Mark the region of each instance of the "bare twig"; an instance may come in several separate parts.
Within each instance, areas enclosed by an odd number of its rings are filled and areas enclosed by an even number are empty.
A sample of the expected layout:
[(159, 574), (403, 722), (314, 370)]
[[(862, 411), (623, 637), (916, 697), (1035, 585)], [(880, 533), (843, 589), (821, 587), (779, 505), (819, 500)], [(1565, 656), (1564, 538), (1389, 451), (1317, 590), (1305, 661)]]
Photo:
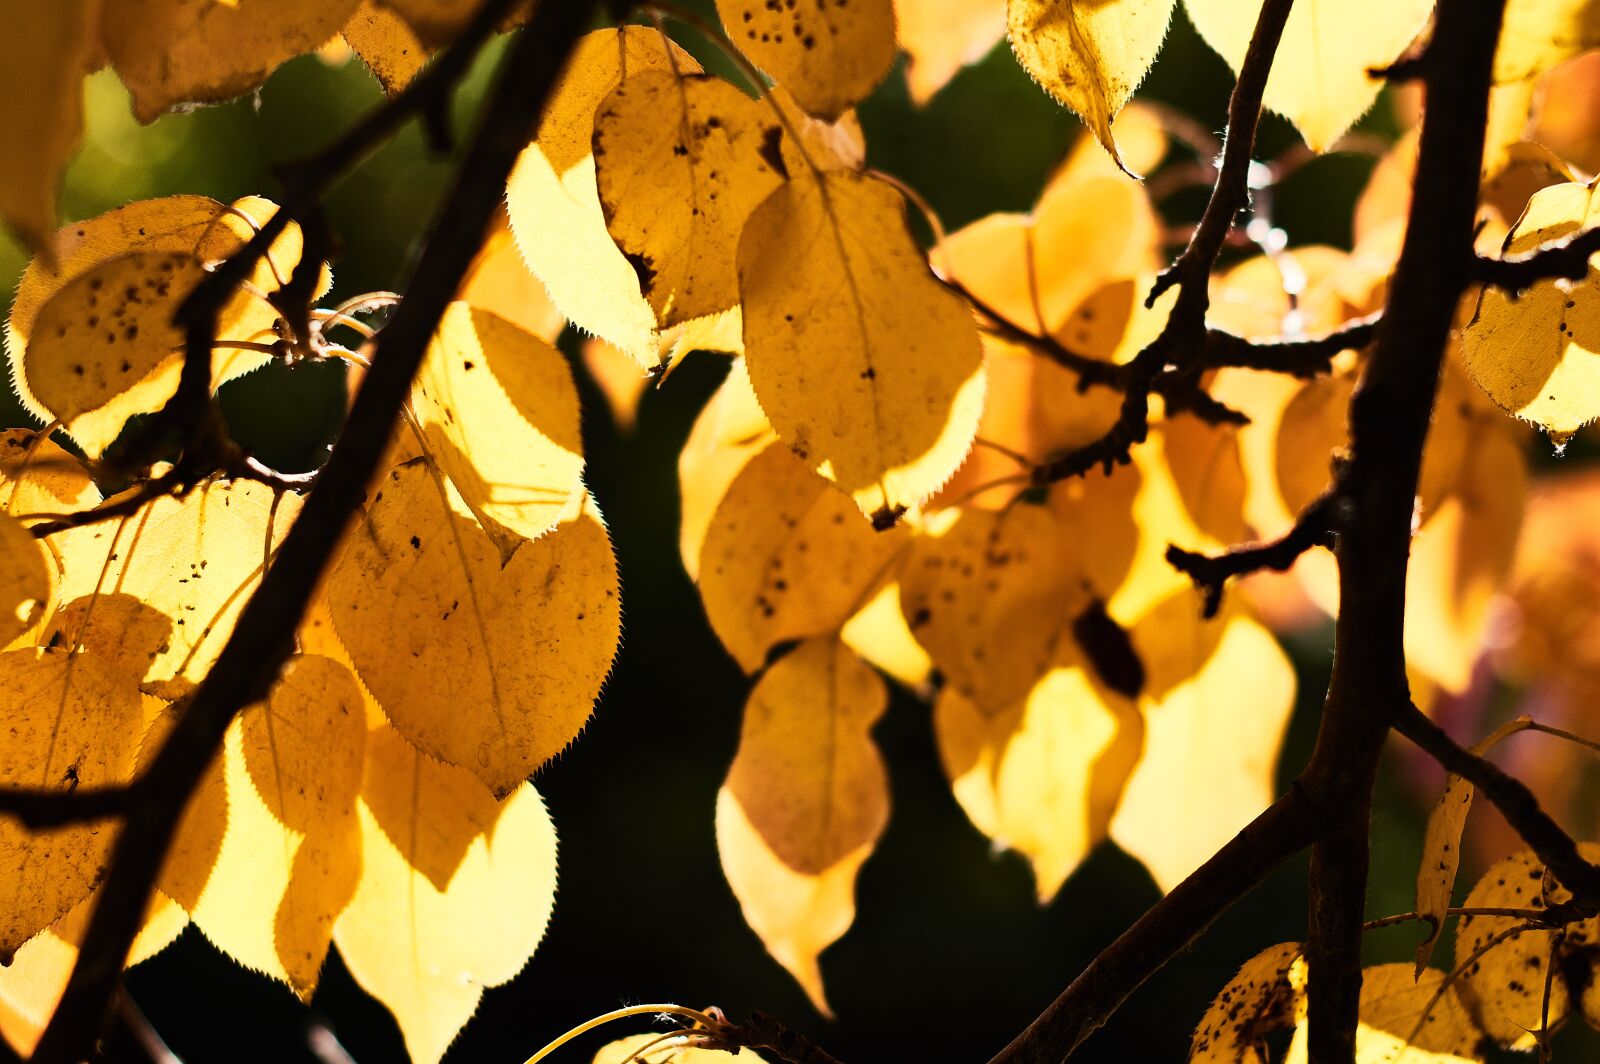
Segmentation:
[(1305, 553), (1315, 547), (1334, 548), (1336, 528), (1335, 513), (1338, 497), (1336, 487), (1317, 498), (1303, 510), (1290, 530), (1277, 539), (1233, 547), (1218, 555), (1208, 555), (1169, 545), (1165, 554), (1168, 563), (1191, 578), (1202, 595), (1204, 617), (1210, 619), (1217, 614), (1226, 582), (1231, 578), (1263, 570), (1286, 571)]
[(1373, 341), (1381, 314), (1374, 314), (1348, 323), (1323, 336), (1301, 339), (1249, 340), (1216, 328), (1209, 329), (1201, 364), (1205, 368), (1237, 367), (1283, 373), (1300, 378), (1309, 378), (1330, 373), (1333, 358), (1344, 350), (1365, 348)]
[(1540, 281), (1554, 279), (1580, 281), (1588, 275), (1590, 256), (1600, 252), (1600, 226), (1586, 230), (1519, 255), (1498, 258), (1483, 256), (1474, 256), (1474, 279), (1504, 289), (1514, 297)]
[[(70, 1064), (88, 1057), (107, 1013), (122, 965), (183, 810), (237, 711), (266, 694), (291, 649), (293, 632), (344, 531), (359, 506), (437, 323), (484, 238), (516, 157), (530, 136), (566, 57), (593, 10), (593, 2), (540, 3), (510, 52), (472, 146), (434, 222), (407, 296), (378, 340), (374, 364), (355, 400), (345, 430), (272, 565), (238, 619), (234, 631), (151, 764), (145, 798), (130, 809), (113, 848), (109, 872), (60, 1003), (32, 1059), (49, 1064)], [(429, 81), (437, 92), (450, 82)], [(490, 3), (477, 21), (496, 11)]]

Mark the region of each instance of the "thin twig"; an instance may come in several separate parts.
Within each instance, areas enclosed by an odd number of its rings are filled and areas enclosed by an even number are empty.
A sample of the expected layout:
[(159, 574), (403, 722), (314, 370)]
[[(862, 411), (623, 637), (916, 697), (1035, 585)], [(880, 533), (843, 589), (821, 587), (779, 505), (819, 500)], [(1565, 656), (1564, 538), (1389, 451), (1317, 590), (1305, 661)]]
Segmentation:
[(1194, 552), (1169, 544), (1164, 557), (1170, 565), (1191, 578), (1202, 595), (1204, 618), (1214, 618), (1220, 607), (1224, 586), (1229, 579), (1263, 570), (1286, 571), (1307, 551), (1319, 546), (1332, 550), (1336, 543), (1335, 512), (1338, 498), (1336, 486), (1317, 498), (1302, 511), (1289, 531), (1276, 539), (1232, 547), (1220, 554), (1212, 555)]
[(1498, 258), (1479, 255), (1474, 257), (1474, 279), (1505, 290), (1514, 297), (1540, 281), (1556, 279), (1581, 282), (1589, 273), (1589, 258), (1600, 251), (1600, 226), (1586, 230), (1519, 255)]

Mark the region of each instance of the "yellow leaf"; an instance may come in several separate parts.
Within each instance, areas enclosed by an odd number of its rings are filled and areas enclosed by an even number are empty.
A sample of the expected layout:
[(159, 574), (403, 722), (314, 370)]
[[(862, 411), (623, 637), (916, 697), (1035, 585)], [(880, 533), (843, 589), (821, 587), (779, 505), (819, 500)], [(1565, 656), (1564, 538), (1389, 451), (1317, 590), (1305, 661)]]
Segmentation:
[[(365, 803), (358, 805), (363, 859), (360, 885), (333, 932), (341, 956), (358, 984), (387, 1007), (397, 1020), (413, 1064), (435, 1064), (475, 1010), (484, 990), (509, 981), (522, 969), (542, 938), (552, 908), (556, 882), (556, 833), (541, 798), (529, 783), (515, 787), (492, 827), (473, 838), (447, 886), (441, 889), (413, 867), (380, 826)], [(425, 775), (419, 778), (415, 809), (426, 808), (434, 794)], [(383, 766), (369, 764), (368, 783)]]
[(1122, 163), (1112, 131), (1113, 119), (1130, 98), (1158, 55), (1176, 0), (1008, 0), (1008, 24), (1012, 46), (1022, 66), (1050, 95), (1076, 113), (1121, 167)]
[(214, 662), (260, 576), (269, 537), (275, 548), (290, 527), (299, 508), (299, 496), (278, 494), (254, 481), (213, 482), (194, 489), (186, 498), (159, 497), (124, 522), (103, 522), (85, 527), (62, 545), (68, 566), (63, 585), (67, 600), (99, 594), (131, 596), (171, 621), (170, 639), (150, 638), (152, 618), (138, 611), (121, 613), (119, 620), (127, 646), (119, 658), (137, 648), (147, 655), (139, 675), (151, 684), (182, 677), (197, 682)]
[(703, 407), (678, 457), (680, 493), (680, 554), (685, 570), (693, 580), (698, 578), (703, 543), (714, 514), (726, 492), (745, 465), (777, 438), (767, 421), (751, 387), (745, 360), (735, 359), (723, 383)]
[[(1445, 973), (1430, 969), (1416, 976), (1406, 964), (1385, 964), (1363, 970), (1355, 1053), (1356, 1064), (1475, 1064), (1483, 1059), (1476, 1048), (1482, 1036), (1453, 985), (1444, 988)], [(1303, 1019), (1298, 1025), (1284, 1064), (1305, 1064), (1307, 1058), (1307, 1028)]]
[(1290, 1027), (1304, 1017), (1306, 1009), (1307, 966), (1301, 943), (1284, 943), (1268, 948), (1250, 959), (1229, 982), (1211, 1004), (1192, 1036), (1189, 1064), (1267, 1064), (1266, 1034)]
[(361, 788), (366, 729), (361, 695), (353, 676), (334, 660), (318, 657), (293, 657), (265, 703), (248, 708), (230, 729), (224, 755), (228, 818), (220, 849), (192, 915), (197, 925), (214, 944), (245, 965), (287, 983), (302, 999), (309, 1000), (331, 941), (333, 923), (351, 897), (361, 868), (360, 840), (354, 817), (355, 799)]
[(598, 192), (592, 142), (596, 109), (622, 81), (623, 61), (629, 79), (651, 71), (701, 72), (695, 59), (650, 28), (628, 25), (618, 30), (598, 30), (580, 39), (544, 113), (535, 141), (523, 151), (507, 185), (507, 208), (517, 244), (533, 273), (542, 281), (555, 307), (578, 327), (609, 342), (650, 369), (659, 361), (655, 314), (640, 290), (640, 277), (610, 237)]
[[(194, 912), (216, 865), (229, 820), (229, 798), (225, 772), (225, 754), (219, 753), (206, 768), (180, 819), (175, 837), (158, 879), (159, 888), (190, 914)], [(148, 770), (181, 714), (183, 702), (163, 707), (146, 729), (139, 752), (138, 772), (143, 773)]]
[(803, 459), (854, 496), (858, 505), (882, 527), (934, 492), (956, 469), (969, 448), (982, 407), (982, 354), (976, 328), (965, 303), (935, 280), (907, 227), (901, 198), (891, 185), (840, 170), (785, 182), (748, 219), (738, 251), (746, 359), (757, 398), (780, 437)]
[[(1485, 289), (1473, 320), (1461, 333), (1461, 357), (1470, 376), (1502, 408), (1543, 428), (1559, 445), (1600, 413), (1600, 290), (1592, 279), (1575, 283), (1549, 280), (1538, 282), (1514, 300), (1497, 288)], [(1505, 244), (1504, 254), (1515, 255), (1570, 236), (1600, 220), (1594, 187), (1574, 182), (1550, 186), (1534, 194)]]
[(458, 302), (447, 307), (412, 390), (412, 406), (431, 454), (504, 555), (555, 526), (582, 488), (583, 459), (578, 395), (567, 361), (554, 347), (493, 313)]
[(618, 432), (630, 433), (636, 425), (639, 404), (652, 379), (633, 359), (604, 341), (592, 338), (583, 343), (582, 358), (587, 375), (604, 397)]
[(44, 551), (28, 530), (12, 517), (0, 513), (0, 646), (5, 645), (38, 622), (40, 613), (50, 598), (52, 585)]
[(1531, 79), (1571, 57), (1600, 46), (1600, 19), (1596, 19), (1591, 0), (1508, 0), (1494, 64), (1494, 81), (1502, 83)]
[(933, 664), (927, 653), (916, 640), (901, 610), (898, 583), (888, 583), (840, 629), (840, 639), (867, 662), (906, 686), (915, 688), (927, 683), (932, 674)]
[(1296, 694), (1294, 668), (1269, 632), (1236, 605), (1212, 621), (1201, 620), (1194, 592), (1186, 590), (1151, 611), (1133, 628), (1132, 639), (1146, 667), (1144, 754), (1128, 783), (1110, 828), (1112, 840), (1144, 863), (1162, 890), (1171, 890), (1270, 804), (1276, 794), (1274, 779), (1279, 750)]
[(336, 630), (366, 685), (395, 726), (423, 751), (469, 770), (502, 797), (568, 745), (586, 723), (618, 645), (620, 625), (616, 567), (607, 535), (593, 504), (580, 497), (555, 530), (518, 546), (503, 565), (493, 542), (470, 517), (447, 504), (445, 485), (425, 461), (414, 461), (391, 471), (377, 486), (365, 520), (353, 530), (327, 587)]
[(0, 174), (0, 216), (27, 246), (50, 256), (47, 240), (56, 227), (61, 173), (79, 146), (83, 131), (83, 79), (96, 63), (100, 0), (65, 0), (42, 4), (29, 0), (0, 0), (0, 24), (7, 27), (7, 61), (0, 65), (0, 141), (16, 147)]
[(487, 238), (463, 278), (456, 299), (496, 314), (542, 340), (554, 345), (565, 325), (565, 318), (554, 307), (539, 280), (532, 275), (517, 248), (505, 212), (500, 211)]
[(874, 847), (887, 821), (889, 797), (885, 768), (868, 732), (886, 707), (887, 693), (879, 677), (839, 642), (823, 638), (806, 641), (764, 673), (749, 695), (737, 754), (717, 800), (716, 828), (723, 870), (749, 924), (777, 960), (795, 977), (821, 1012), (828, 1012), (817, 961), (819, 953), (843, 934), (854, 919), (854, 885), (857, 872)]
[(427, 51), (405, 20), (377, 0), (361, 0), (360, 4), (340, 31), (344, 39), (373, 74), (387, 95), (393, 96), (407, 86), (422, 69), (428, 57)]
[(1180, 416), (1161, 423), (1158, 430), (1162, 437), (1162, 451), (1188, 515), (1198, 529), (1218, 544), (1231, 545), (1245, 539), (1244, 507), (1247, 488), (1236, 426), (1210, 426), (1197, 418)]
[[(1428, 21), (1434, 6), (1433, 0), (1299, 0), (1288, 15), (1263, 96), (1264, 106), (1291, 119), (1313, 151), (1326, 151), (1373, 104), (1383, 83), (1369, 75), (1368, 70), (1384, 67), (1402, 55)], [(1185, 0), (1186, 11), (1201, 37), (1238, 73), (1257, 22), (1262, 3), (1237, 0)]]
[(1040, 904), (1047, 904), (1090, 850), (1106, 836), (1108, 824), (1143, 745), (1144, 724), (1135, 703), (1100, 684), (1074, 648), (1064, 648), (1056, 663), (1017, 703), (991, 714), (946, 686), (934, 708), (934, 726), (942, 763), (956, 797), (973, 823), (999, 846), (1018, 851), (1031, 861)]
[(947, 533), (914, 538), (901, 575), (901, 607), (913, 634), (943, 674), (951, 688), (976, 704), (981, 712), (995, 712), (1022, 699), (1051, 666), (1068, 625), (1089, 599), (1090, 589), (1051, 509), (1023, 502), (997, 513), (977, 509), (964, 511)]
[[(1524, 1051), (1534, 1050), (1544, 1011), (1546, 974), (1551, 959), (1553, 931), (1531, 930), (1508, 937), (1480, 957), (1455, 984), (1487, 1037), (1508, 1048)], [(1468, 907), (1544, 908), (1547, 871), (1531, 851), (1522, 851), (1489, 866), (1463, 902)], [(1457, 967), (1492, 940), (1524, 922), (1514, 917), (1463, 916), (1457, 924), (1454, 961)], [(1570, 1006), (1569, 990), (1559, 971), (1550, 986), (1548, 1017), (1553, 1028), (1563, 1023)], [(1591, 863), (1600, 857), (1600, 846), (1589, 843), (1580, 845), (1580, 855)], [(1589, 920), (1573, 930), (1592, 938), (1595, 921)]]
[(888, 72), (895, 56), (895, 16), (893, 0), (854, 0), (847, 4), (791, 6), (766, 3), (762, 0), (717, 0), (717, 10), (729, 38), (762, 69), (787, 88), (802, 110), (830, 121), (866, 97)]
[(1005, 0), (894, 0), (899, 44), (908, 56), (906, 75), (912, 102), (923, 105), (964, 66), (982, 58), (1006, 32)]
[(779, 148), (784, 131), (773, 111), (725, 81), (708, 75), (647, 72), (624, 79), (598, 106), (593, 143), (599, 197), (610, 234), (638, 276), (642, 293), (663, 327), (729, 309), (739, 301), (735, 256), (741, 231), (750, 212), (787, 177)]
[[(19, 1054), (31, 1054), (41, 1033), (55, 1010), (79, 954), (79, 948), (89, 917), (100, 896), (98, 891), (18, 950), (10, 965), (0, 969), (0, 1032)], [(167, 896), (157, 892), (147, 909), (144, 921), (132, 944), (125, 966), (130, 968), (159, 953), (174, 941), (189, 921), (186, 913)]]
[[(743, 1061), (747, 1064), (759, 1064), (764, 1058), (742, 1047), (730, 1055), (726, 1050), (689, 1047), (677, 1047), (660, 1043), (660, 1034), (646, 1033), (614, 1041), (600, 1048), (594, 1056), (592, 1064), (632, 1064), (636, 1061), (658, 1064), (669, 1061), (673, 1064), (721, 1064), (728, 1060)], [(663, 1058), (657, 1061), (655, 1050), (642, 1057), (637, 1056), (640, 1050), (652, 1044), (658, 1045)]]
[(113, 0), (103, 6), (102, 33), (111, 62), (131, 92), (136, 117), (147, 123), (178, 104), (220, 102), (240, 95), (263, 83), (276, 67), (294, 57), (316, 49), (340, 31), (356, 8), (359, 0), (233, 0), (221, 3), (192, 3), (187, 0)]
[[(1135, 173), (1148, 173), (1161, 164), (1169, 149), (1164, 115), (1155, 107), (1133, 100), (1118, 114), (1117, 147), (1127, 168)], [(1093, 135), (1080, 135), (1075, 140), (1069, 153), (1049, 179), (1040, 198), (1044, 201), (1059, 190), (1096, 177), (1121, 177), (1117, 164), (1101, 147)], [(1118, 180), (1119, 186), (1125, 189), (1132, 187), (1126, 180)]]
[(863, 520), (849, 498), (806, 467), (785, 447), (775, 441), (743, 467), (716, 509), (702, 547), (699, 574), (700, 590), (710, 624), (746, 673), (758, 670), (770, 649), (783, 641), (837, 631), (880, 584), (908, 541), (903, 528), (878, 534)]
[[(131, 205), (60, 231), (55, 240), (61, 259), (53, 270), (36, 259), (24, 274), (7, 328), (7, 345), (18, 393), (26, 407), (43, 420), (62, 419), (68, 430), (92, 455), (103, 452), (131, 415), (159, 409), (175, 390), (182, 364), (183, 336), (171, 317), (210, 265), (233, 254), (278, 208), (268, 200), (249, 196), (228, 206), (200, 197), (170, 197)], [(239, 342), (274, 343), (277, 312), (263, 297), (286, 280), (301, 256), (302, 238), (298, 226), (290, 225), (219, 315), (212, 369), (214, 386), (264, 365), (271, 356), (230, 346)], [(324, 267), (315, 295), (327, 290), (332, 278)]]
[[(1429, 936), (1416, 947), (1415, 972), (1419, 976), (1426, 967), (1441, 933), (1452, 895), (1460, 860), (1461, 839), (1475, 794), (1474, 785), (1452, 772), (1447, 777), (1444, 788), (1427, 821), (1416, 882), (1416, 912), (1431, 924)], [(1527, 727), (1532, 719), (1521, 717), (1502, 725), (1487, 737), (1471, 747), (1471, 752), (1481, 756), (1504, 738)]]
[[(126, 782), (132, 770), (143, 721), (143, 709), (137, 688), (94, 655), (24, 649), (0, 654), (0, 686), (11, 694), (0, 762), (0, 785), (70, 790)], [(115, 827), (105, 820), (32, 834), (10, 817), (0, 819), (0, 960), (9, 963), (17, 949), (88, 896), (103, 875)]]

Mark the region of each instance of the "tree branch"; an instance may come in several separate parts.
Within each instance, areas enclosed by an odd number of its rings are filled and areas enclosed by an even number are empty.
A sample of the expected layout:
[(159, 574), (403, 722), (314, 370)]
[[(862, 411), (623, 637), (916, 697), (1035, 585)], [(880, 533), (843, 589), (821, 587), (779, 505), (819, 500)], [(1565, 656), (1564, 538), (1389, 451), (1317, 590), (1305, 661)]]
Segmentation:
[(1221, 165), (1208, 203), (1183, 253), (1156, 281), (1146, 299), (1147, 308), (1174, 285), (1180, 290), (1161, 333), (1126, 365), (1123, 404), (1117, 421), (1102, 438), (1043, 464), (1034, 471), (1034, 483), (1041, 484), (1081, 475), (1098, 466), (1107, 470), (1129, 461), (1130, 449), (1148, 437), (1148, 402), (1159, 378), (1175, 369), (1181, 379), (1193, 381), (1207, 342), (1205, 316), (1209, 306), (1209, 276), (1238, 212), (1249, 206), (1248, 179), (1256, 131), (1262, 108), (1262, 96), (1293, 0), (1264, 0), (1230, 100)]
[(1395, 715), (1393, 728), (1435, 759), (1442, 767), (1468, 781), (1501, 812), (1506, 821), (1574, 896), (1573, 900), (1592, 914), (1600, 911), (1600, 869), (1580, 856), (1576, 841), (1541, 808), (1535, 796), (1521, 781), (1503, 771), (1492, 762), (1460, 746), (1409, 701)]
[(1188, 551), (1175, 545), (1168, 545), (1165, 556), (1169, 564), (1192, 579), (1203, 595), (1203, 614), (1206, 619), (1214, 618), (1220, 607), (1224, 585), (1231, 578), (1266, 569), (1282, 572), (1290, 568), (1300, 556), (1315, 547), (1335, 548), (1335, 513), (1338, 497), (1336, 487), (1317, 498), (1303, 510), (1290, 530), (1278, 539), (1233, 547), (1221, 554), (1211, 555)]
[(1349, 1064), (1353, 1060), (1360, 987), (1360, 940), (1366, 896), (1370, 801), (1378, 760), (1396, 706), (1408, 702), (1403, 643), (1406, 577), (1418, 475), (1453, 315), (1472, 275), (1474, 224), (1492, 64), (1505, 0), (1441, 0), (1424, 70), (1427, 101), (1407, 229), (1382, 320), (1350, 408), (1350, 459), (1339, 484), (1350, 518), (1338, 532), (1341, 609), (1337, 624), (1334, 666), (1315, 750), (1301, 778), (1325, 806), (1338, 811), (1339, 827), (1313, 847), (1307, 946), (1310, 980), (1308, 1048), (1310, 1064)]
[(63, 997), (32, 1058), (48, 1064), (75, 1064), (89, 1056), (114, 994), (122, 965), (187, 801), (221, 745), (228, 724), (242, 707), (265, 696), (292, 647), (292, 634), (341, 537), (359, 507), (434, 330), (489, 227), (515, 159), (530, 137), (569, 51), (595, 9), (594, 2), (541, 3), (511, 49), (474, 142), (434, 222), (407, 295), (380, 336), (371, 371), (358, 393), (342, 436), (272, 565), (242, 612), (231, 635), (150, 767), (147, 798), (131, 808), (114, 845), (110, 866)]
[(1283, 373), (1300, 378), (1309, 378), (1330, 373), (1332, 359), (1344, 350), (1365, 348), (1373, 341), (1381, 312), (1347, 323), (1325, 336), (1303, 339), (1249, 340), (1216, 328), (1208, 330), (1206, 347), (1200, 361), (1202, 368), (1238, 367)]
[(1504, 257), (1474, 256), (1474, 276), (1476, 280), (1504, 289), (1514, 297), (1541, 280), (1556, 279), (1579, 281), (1588, 276), (1590, 256), (1600, 252), (1600, 227), (1586, 230), (1519, 255)]
[(993, 1059), (989, 1064), (1059, 1064), (1112, 1015), (1125, 999), (1227, 910), (1262, 882), (1272, 870), (1316, 840), (1336, 811), (1321, 809), (1297, 783), (1200, 867), (1153, 906), (1089, 964), (1050, 1006)]

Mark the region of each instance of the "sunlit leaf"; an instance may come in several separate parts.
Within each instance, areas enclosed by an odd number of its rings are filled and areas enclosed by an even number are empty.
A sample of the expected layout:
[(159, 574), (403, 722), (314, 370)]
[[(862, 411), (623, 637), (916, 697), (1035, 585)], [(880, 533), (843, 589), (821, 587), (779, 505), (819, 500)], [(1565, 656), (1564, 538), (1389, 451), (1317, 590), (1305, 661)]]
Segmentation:
[(469, 770), (499, 795), (510, 794), (524, 778), (563, 750), (586, 723), (618, 644), (620, 625), (616, 569), (607, 534), (593, 505), (579, 496), (557, 527), (539, 539), (519, 544), (502, 567), (500, 551), (473, 518), (449, 504), (445, 485), (423, 459), (393, 469), (377, 486), (365, 519), (353, 530), (327, 588), (336, 631), (365, 683), (394, 725), (423, 751)]
[[(1456, 985), (1445, 986), (1446, 974), (1429, 968), (1416, 975), (1407, 964), (1385, 964), (1363, 970), (1355, 1043), (1356, 1064), (1475, 1064), (1483, 1059), (1477, 1050), (1482, 1034), (1456, 991)], [(1304, 1064), (1307, 1058), (1307, 1028), (1303, 1020), (1298, 1026), (1284, 1064)]]
[(1265, 1064), (1269, 1060), (1266, 1035), (1295, 1025), (1306, 1013), (1307, 966), (1301, 943), (1284, 943), (1268, 948), (1250, 959), (1224, 987), (1208, 1009), (1191, 1038), (1189, 1064)]
[(1053, 97), (1077, 113), (1112, 157), (1121, 163), (1112, 128), (1113, 120), (1132, 95), (1154, 61), (1164, 39), (1176, 0), (1008, 0), (1008, 23), (1011, 42), (1021, 64)]
[(853, 0), (846, 4), (769, 4), (762, 0), (717, 0), (717, 10), (727, 33), (735, 45), (788, 90), (805, 112), (831, 120), (865, 97), (887, 73), (895, 55), (895, 13), (893, 0)]
[(886, 707), (887, 693), (881, 680), (840, 643), (825, 638), (806, 641), (772, 666), (755, 685), (747, 702), (739, 749), (717, 801), (717, 839), (723, 869), (749, 923), (775, 958), (794, 976), (820, 1011), (828, 1012), (817, 961), (820, 952), (846, 932), (855, 917), (854, 890), (856, 874), (871, 852), (887, 821), (889, 796), (884, 766), (868, 732)]
[(427, 52), (411, 27), (389, 7), (382, 5), (376, 0), (361, 0), (360, 5), (341, 29), (342, 36), (373, 74), (388, 95), (396, 94), (414, 79), (426, 62)]
[(896, 0), (894, 5), (899, 45), (909, 55), (905, 75), (913, 102), (924, 104), (964, 66), (982, 58), (1006, 32), (1005, 0)]
[(982, 406), (981, 346), (967, 307), (934, 279), (909, 232), (900, 195), (888, 184), (843, 171), (789, 180), (760, 205), (747, 221), (738, 251), (746, 359), (756, 395), (779, 436), (803, 459), (854, 496), (862, 511), (884, 526), (937, 489), (960, 463), (970, 445)]

